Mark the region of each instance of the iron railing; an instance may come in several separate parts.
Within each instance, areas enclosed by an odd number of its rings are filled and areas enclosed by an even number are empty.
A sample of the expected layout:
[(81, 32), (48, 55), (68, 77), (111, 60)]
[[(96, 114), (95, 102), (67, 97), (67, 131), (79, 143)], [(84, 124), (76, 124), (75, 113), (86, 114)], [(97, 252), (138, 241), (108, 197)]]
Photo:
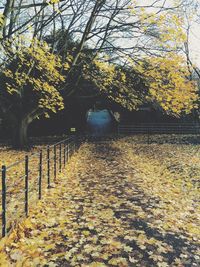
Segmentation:
[(200, 124), (198, 123), (142, 123), (138, 124), (124, 125), (120, 124), (118, 127), (118, 134), (126, 135), (137, 134), (200, 134)]
[(79, 145), (77, 138), (73, 136), (52, 145), (42, 148), (38, 152), (27, 155), (22, 159), (8, 166), (4, 165), (2, 167), (2, 177), (1, 202), (2, 210), (0, 218), (1, 220), (2, 237), (5, 237), (8, 232), (19, 222), (21, 218), (27, 217), (29, 214), (29, 210), (35, 201), (39, 199), (42, 199), (44, 190), (51, 188), (53, 182), (57, 182), (57, 176), (58, 172), (61, 172), (74, 152), (75, 152)]

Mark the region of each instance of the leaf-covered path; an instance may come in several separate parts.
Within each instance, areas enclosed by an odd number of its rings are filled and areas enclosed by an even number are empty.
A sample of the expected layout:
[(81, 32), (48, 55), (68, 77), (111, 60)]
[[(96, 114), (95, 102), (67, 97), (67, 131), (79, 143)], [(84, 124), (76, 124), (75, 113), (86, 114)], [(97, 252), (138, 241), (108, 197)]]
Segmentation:
[(0, 266), (88, 266), (92, 267), (115, 266), (123, 267), (127, 266), (150, 267), (158, 266), (162, 267), (169, 266), (199, 266), (200, 253), (199, 248), (198, 209), (192, 196), (187, 198), (182, 195), (178, 184), (170, 184), (170, 176), (160, 182), (161, 171), (153, 160), (148, 166), (148, 157), (138, 152), (138, 147), (131, 146), (126, 141), (114, 141), (116, 142), (93, 144), (84, 144), (78, 153), (74, 155), (64, 174), (60, 175), (56, 187), (51, 189), (45, 198), (31, 212), (31, 216), (25, 221), (5, 240), (1, 241)]

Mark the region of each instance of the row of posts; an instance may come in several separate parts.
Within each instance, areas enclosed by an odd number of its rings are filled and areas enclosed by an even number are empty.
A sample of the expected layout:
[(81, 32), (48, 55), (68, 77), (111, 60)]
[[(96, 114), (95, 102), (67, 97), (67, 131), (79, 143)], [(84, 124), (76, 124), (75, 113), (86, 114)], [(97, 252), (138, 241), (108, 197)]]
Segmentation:
[[(73, 140), (65, 140), (53, 146), (53, 157), (50, 157), (51, 146), (47, 146), (46, 162), (47, 166), (47, 188), (50, 189), (51, 187), (51, 159), (53, 159), (54, 181), (56, 181), (57, 171), (57, 166), (60, 172), (61, 172), (62, 168), (62, 164), (65, 166), (71, 156), (71, 154), (75, 151), (76, 147), (76, 141), (74, 137), (73, 142), (71, 141)], [(6, 214), (7, 210), (6, 205), (6, 184), (7, 168), (4, 164), (2, 167), (2, 237), (6, 237), (5, 236), (7, 232), (7, 218)], [(25, 198), (24, 207), (25, 215), (28, 216), (29, 210), (29, 175), (30, 171), (29, 162), (29, 157), (27, 154), (25, 157), (25, 170), (24, 168), (25, 176), (24, 174), (25, 182), (25, 189), (24, 194), (25, 192)], [(38, 180), (38, 199), (42, 199), (42, 187), (43, 165), (44, 160), (43, 156), (43, 152), (42, 149), (39, 153), (39, 164), (38, 175), (39, 173)], [(58, 145), (59, 147), (59, 166), (58, 166), (57, 165), (57, 149)], [(63, 159), (62, 158), (62, 146), (64, 143)], [(62, 159), (63, 160), (63, 164), (62, 163)]]

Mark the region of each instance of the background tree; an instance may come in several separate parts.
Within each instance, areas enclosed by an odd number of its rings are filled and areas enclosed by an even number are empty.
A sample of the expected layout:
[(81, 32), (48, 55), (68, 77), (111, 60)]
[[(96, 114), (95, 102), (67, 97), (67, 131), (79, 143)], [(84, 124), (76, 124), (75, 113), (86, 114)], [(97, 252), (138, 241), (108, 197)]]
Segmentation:
[(183, 32), (185, 33), (186, 38), (184, 42), (183, 41), (182, 51), (186, 58), (187, 62), (188, 69), (192, 79), (194, 72), (196, 76), (200, 78), (200, 72), (194, 61), (194, 59), (191, 54), (192, 54), (192, 52), (191, 43), (194, 38), (193, 29), (194, 28), (199, 24), (199, 19), (200, 15), (199, 10), (199, 2), (195, 0), (187, 0), (187, 6), (183, 6), (181, 11), (184, 19), (184, 23), (182, 25)]
[(137, 65), (133, 64), (133, 68), (137, 70), (138, 72), (143, 78), (148, 89), (147, 99), (154, 102), (155, 104), (160, 106), (163, 110), (169, 114), (172, 114), (179, 117), (183, 113), (189, 114), (193, 108), (197, 108), (197, 104), (198, 96), (197, 92), (198, 90), (197, 85), (195, 81), (191, 81), (189, 77), (190, 73), (189, 73), (185, 59), (179, 55), (169, 54), (169, 58), (160, 58), (154, 57), (146, 58)]

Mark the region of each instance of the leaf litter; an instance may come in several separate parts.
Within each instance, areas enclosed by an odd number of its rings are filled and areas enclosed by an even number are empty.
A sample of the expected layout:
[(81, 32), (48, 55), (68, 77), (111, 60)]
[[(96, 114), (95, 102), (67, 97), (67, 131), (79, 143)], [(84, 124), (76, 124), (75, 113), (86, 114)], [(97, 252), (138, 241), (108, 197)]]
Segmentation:
[(192, 150), (188, 156), (187, 168), (180, 168), (175, 171), (172, 165), (180, 159), (179, 164), (184, 166), (184, 161), (181, 161), (180, 156), (186, 155), (182, 146), (165, 144), (159, 145), (153, 144), (149, 145), (133, 143), (131, 138), (124, 138), (114, 142), (97, 144), (87, 143), (82, 145), (78, 153), (74, 154), (64, 172), (60, 174), (55, 187), (50, 190), (45, 196), (30, 212), (30, 217), (25, 220), (7, 237), (0, 242), (0, 266), (71, 266), (90, 267), (117, 266), (122, 267), (131, 266), (156, 266), (160, 267), (171, 266), (200, 266), (200, 244), (199, 187), (193, 184), (189, 169)]

